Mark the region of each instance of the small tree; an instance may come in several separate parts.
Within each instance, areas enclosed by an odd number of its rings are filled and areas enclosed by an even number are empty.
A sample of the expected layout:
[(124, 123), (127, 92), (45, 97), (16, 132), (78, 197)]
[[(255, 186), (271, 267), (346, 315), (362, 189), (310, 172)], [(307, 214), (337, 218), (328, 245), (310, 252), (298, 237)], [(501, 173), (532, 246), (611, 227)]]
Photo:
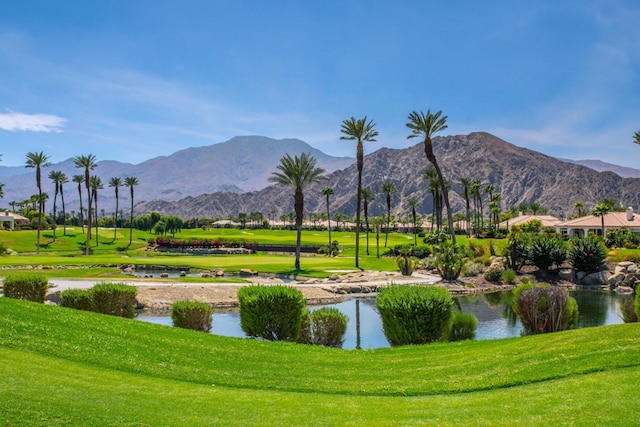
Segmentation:
[(563, 288), (549, 286), (548, 284), (525, 284), (517, 287), (514, 291), (515, 303), (514, 310), (520, 319), (525, 329), (526, 333), (533, 334), (561, 331), (575, 327), (578, 317), (578, 307), (575, 299), (569, 296), (567, 290)]
[(306, 344), (319, 345), (330, 347), (342, 347), (344, 340), (344, 336), (347, 329), (348, 318), (336, 308), (324, 307), (310, 313), (306, 311), (303, 317), (302, 325), (300, 335), (298, 342)]
[(209, 332), (212, 326), (212, 316), (214, 311), (212, 307), (202, 302), (190, 301), (177, 301), (172, 306), (171, 316), (174, 326), (198, 331)]
[(462, 270), (464, 263), (464, 258), (462, 254), (457, 253), (455, 244), (448, 240), (435, 247), (435, 264), (439, 274), (443, 280), (447, 280), (449, 281), (458, 279)]

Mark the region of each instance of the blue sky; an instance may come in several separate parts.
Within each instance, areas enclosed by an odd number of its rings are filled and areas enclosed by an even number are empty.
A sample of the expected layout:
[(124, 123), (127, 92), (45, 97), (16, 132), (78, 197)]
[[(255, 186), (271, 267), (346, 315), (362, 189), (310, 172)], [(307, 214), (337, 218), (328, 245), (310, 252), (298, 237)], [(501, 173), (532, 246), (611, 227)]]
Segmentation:
[(329, 154), (355, 156), (354, 143), (339, 140), (342, 119), (367, 115), (377, 123), (379, 140), (365, 147), (368, 153), (383, 146), (401, 148), (417, 143), (407, 139), (406, 117), (413, 110), (444, 110), (450, 127), (441, 135), (486, 131), (515, 144), (558, 157), (601, 160), (638, 168), (640, 148), (631, 142), (633, 133), (640, 129), (640, 4), (637, 0), (489, 1), (220, 1), (216, 0), (148, 1), (3, 0), (0, 15), (0, 150), (4, 166), (23, 165), (27, 151), (44, 151), (56, 162), (80, 154), (96, 153), (99, 160), (115, 160), (136, 163), (185, 148), (223, 142), (238, 134), (300, 138)]

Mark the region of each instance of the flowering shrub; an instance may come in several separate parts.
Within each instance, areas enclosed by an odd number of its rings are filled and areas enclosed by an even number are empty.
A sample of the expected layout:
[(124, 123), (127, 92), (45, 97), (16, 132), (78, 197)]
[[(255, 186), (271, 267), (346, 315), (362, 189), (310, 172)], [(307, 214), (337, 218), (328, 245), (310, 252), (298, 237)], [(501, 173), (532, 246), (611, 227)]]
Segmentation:
[(596, 236), (591, 235), (584, 237), (578, 237), (571, 240), (571, 247), (569, 250), (568, 259), (576, 270), (583, 271), (588, 273), (597, 271), (599, 267), (604, 261), (606, 257), (606, 249), (600, 238)]

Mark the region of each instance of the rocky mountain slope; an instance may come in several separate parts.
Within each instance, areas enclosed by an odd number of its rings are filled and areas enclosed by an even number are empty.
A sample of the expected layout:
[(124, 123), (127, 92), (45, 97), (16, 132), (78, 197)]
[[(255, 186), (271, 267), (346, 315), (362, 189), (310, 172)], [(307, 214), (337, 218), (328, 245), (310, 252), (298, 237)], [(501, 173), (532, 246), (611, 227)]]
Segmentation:
[[(615, 198), (624, 206), (632, 206), (637, 210), (640, 204), (640, 179), (624, 178), (610, 172), (598, 172), (580, 165), (567, 163), (534, 151), (515, 146), (488, 133), (478, 132), (470, 134), (434, 138), (434, 150), (446, 179), (451, 182), (451, 202), (454, 211), (462, 211), (465, 207), (459, 178), (468, 177), (495, 185), (495, 192), (502, 193), (502, 209), (522, 203), (537, 202), (556, 214), (572, 214), (575, 201), (584, 202), (588, 208), (606, 198)], [(403, 212), (406, 208), (406, 198), (413, 196), (422, 201), (419, 212), (431, 213), (432, 201), (421, 174), (429, 165), (425, 158), (423, 147), (420, 143), (410, 148), (398, 150), (382, 148), (366, 156), (364, 161), (363, 186), (372, 188), (377, 195), (370, 207), (370, 215), (378, 215), (386, 210), (384, 197), (379, 191), (382, 183), (388, 180), (393, 181), (399, 192), (393, 196), (394, 212)], [(137, 212), (158, 211), (183, 217), (223, 217), (241, 212), (262, 212), (265, 217), (271, 212), (278, 216), (282, 213), (293, 211), (292, 190), (274, 185), (261, 190), (242, 194), (224, 192), (187, 197), (174, 202), (154, 200), (136, 205)], [(335, 193), (331, 200), (332, 210), (351, 215), (355, 210), (356, 166), (353, 164), (347, 168), (331, 173), (324, 182), (309, 189), (305, 196), (305, 207), (307, 212), (323, 212), (325, 207), (321, 189), (325, 186), (333, 186)]]
[(640, 170), (633, 168), (625, 167), (605, 162), (598, 160), (581, 160), (559, 159), (561, 160), (570, 163), (578, 164), (600, 172), (609, 171), (615, 173), (620, 176), (624, 178), (640, 178)]
[[(327, 155), (298, 139), (275, 139), (258, 136), (243, 136), (221, 143), (208, 146), (184, 149), (169, 156), (156, 157), (136, 165), (111, 160), (98, 162), (98, 166), (93, 172), (102, 179), (105, 188), (99, 194), (99, 209), (105, 206), (107, 213), (114, 210), (114, 190), (107, 187), (110, 177), (136, 176), (140, 184), (135, 189), (135, 200), (161, 199), (171, 201), (202, 194), (223, 191), (240, 193), (262, 189), (268, 185), (268, 178), (275, 169), (281, 157), (286, 153), (293, 155), (309, 152), (318, 160), (318, 165), (329, 171), (334, 171), (348, 166), (355, 160), (347, 157), (335, 157)], [(34, 170), (21, 167), (0, 167), (0, 180), (4, 185), (4, 202), (25, 200), (37, 192)], [(71, 158), (43, 169), (43, 191), (48, 193), (52, 202), (55, 188), (46, 175), (51, 170), (61, 170), (71, 179), (73, 175), (83, 172), (75, 168)], [(78, 187), (71, 182), (64, 186), (67, 209), (78, 209)], [(120, 191), (121, 208), (130, 202), (128, 190)]]

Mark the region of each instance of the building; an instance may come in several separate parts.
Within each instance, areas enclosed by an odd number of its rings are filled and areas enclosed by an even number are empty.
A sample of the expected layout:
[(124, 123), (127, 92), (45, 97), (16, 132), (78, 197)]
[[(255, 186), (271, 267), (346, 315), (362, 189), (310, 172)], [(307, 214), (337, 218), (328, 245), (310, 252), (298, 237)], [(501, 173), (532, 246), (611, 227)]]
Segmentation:
[(640, 215), (636, 215), (630, 206), (625, 212), (610, 212), (602, 217), (591, 215), (578, 218), (568, 221), (559, 223), (555, 226), (558, 233), (571, 237), (578, 236), (584, 236), (590, 233), (597, 235), (602, 235), (603, 221), (605, 234), (610, 230), (625, 227), (632, 232), (640, 234)]

